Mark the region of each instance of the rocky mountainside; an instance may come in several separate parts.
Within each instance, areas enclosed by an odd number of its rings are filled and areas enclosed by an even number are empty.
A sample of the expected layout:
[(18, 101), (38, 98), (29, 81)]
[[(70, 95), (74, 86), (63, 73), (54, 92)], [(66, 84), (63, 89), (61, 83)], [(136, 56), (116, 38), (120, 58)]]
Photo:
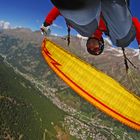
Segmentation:
[[(39, 31), (33, 32), (29, 29), (25, 29), (20, 28), (22, 29), (4, 30), (4, 31), (0, 33), (0, 53), (6, 56), (6, 59), (13, 65), (19, 69), (23, 72), (32, 74), (33, 75), (37, 76), (37, 78), (45, 80), (47, 76), (46, 72), (48, 69), (47, 65), (45, 64), (40, 52), (41, 48), (41, 43), (43, 39)], [(139, 70), (134, 70), (130, 64), (131, 70), (128, 75), (126, 74), (125, 69), (124, 60), (122, 52), (123, 51), (119, 48), (112, 48), (110, 44), (106, 40), (105, 50), (103, 54), (99, 56), (93, 56), (89, 55), (86, 51), (85, 44), (86, 41), (80, 39), (76, 37), (71, 37), (71, 43), (69, 47), (67, 45), (66, 37), (57, 37), (51, 36), (53, 37), (48, 37), (52, 40), (63, 47), (84, 60), (106, 73), (118, 81), (129, 89), (129, 90), (134, 91), (138, 96), (140, 93), (140, 88), (139, 90), (140, 85), (140, 81)], [(126, 49), (126, 53), (128, 57), (139, 69), (140, 67), (140, 62), (137, 55), (138, 55), (137, 51), (130, 49)]]
[[(9, 64), (11, 64), (14, 69), (22, 74), (27, 79), (43, 92), (41, 93), (44, 94), (43, 91), (49, 91), (50, 93), (47, 97), (60, 108), (65, 111), (69, 114), (74, 114), (65, 118), (66, 124), (65, 124), (70, 134), (76, 136), (77, 139), (87, 139), (90, 134), (93, 136), (91, 137), (98, 140), (101, 139), (136, 139), (138, 140), (140, 136), (138, 132), (131, 129), (125, 126), (111, 118), (107, 116), (81, 98), (73, 91), (61, 80), (54, 74), (45, 62), (41, 54), (41, 43), (44, 37), (37, 31), (33, 32), (29, 29), (20, 28), (22, 29), (14, 29), (4, 30), (0, 32), (0, 53)], [(117, 48), (112, 48), (110, 43), (107, 41), (105, 41), (105, 50), (103, 54), (99, 56), (92, 56), (87, 53), (85, 47), (86, 40), (71, 36), (71, 43), (69, 47), (67, 45), (66, 37), (61, 37), (49, 36), (48, 38), (60, 45), (66, 49), (97, 68), (106, 73), (139, 96), (140, 96), (140, 81), (139, 70), (136, 70), (130, 65), (131, 68), (128, 74), (126, 74), (124, 62), (122, 53), (121, 49)], [(126, 49), (126, 54), (135, 65), (140, 69), (140, 63), (137, 56), (137, 52), (131, 49)], [(86, 133), (87, 137), (83, 134)], [(77, 125), (75, 127), (75, 121)], [(85, 125), (85, 127), (82, 126)]]

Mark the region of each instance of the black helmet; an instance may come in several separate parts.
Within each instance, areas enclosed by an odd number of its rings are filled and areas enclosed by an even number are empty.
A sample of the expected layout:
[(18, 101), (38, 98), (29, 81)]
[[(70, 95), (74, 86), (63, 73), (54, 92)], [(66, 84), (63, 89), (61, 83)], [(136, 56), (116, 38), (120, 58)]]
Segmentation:
[[(103, 52), (104, 48), (104, 41), (102, 37), (100, 38), (102, 39), (99, 39), (95, 37), (91, 37), (87, 40), (86, 47), (87, 45), (87, 50), (90, 54), (95, 55), (99, 55)], [(99, 48), (97, 53), (96, 51), (90, 49), (88, 46), (91, 40), (97, 40), (99, 44)]]
[(58, 9), (62, 9), (65, 10), (63, 9), (72, 10), (78, 9), (81, 8), (79, 9), (86, 7), (86, 5), (90, 2), (86, 2), (88, 1), (92, 1), (90, 0), (84, 1), (86, 0), (51, 0), (51, 1)]

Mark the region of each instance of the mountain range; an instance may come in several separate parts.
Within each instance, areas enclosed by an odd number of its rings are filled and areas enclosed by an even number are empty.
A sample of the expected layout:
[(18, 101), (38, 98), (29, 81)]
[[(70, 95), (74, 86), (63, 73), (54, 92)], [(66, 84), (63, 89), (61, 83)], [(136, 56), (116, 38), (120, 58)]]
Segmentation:
[[(52, 103), (65, 112), (69, 114), (65, 119), (65, 129), (67, 129), (68, 133), (73, 136), (77, 139), (89, 140), (93, 138), (97, 140), (101, 139), (118, 139), (139, 140), (140, 134), (136, 131), (129, 128), (109, 117), (85, 101), (85, 100), (80, 97), (66, 85), (63, 81), (58, 78), (45, 62), (41, 54), (41, 44), (44, 37), (41, 35), (40, 31), (34, 31), (34, 32), (29, 29), (22, 28), (10, 29), (0, 31), (0, 54), (3, 58), (5, 63), (10, 65), (14, 70), (16, 72), (21, 75), (27, 80), (31, 82), (35, 87), (41, 91), (43, 95), (50, 99)], [(87, 53), (85, 45), (86, 43), (86, 39), (75, 36), (71, 36), (71, 41), (70, 46), (67, 46), (67, 36), (62, 37), (50, 36), (46, 36), (51, 40), (77, 56), (110, 76), (119, 82), (129, 90), (140, 97), (140, 78), (139, 73), (140, 63), (138, 59), (138, 53), (136, 49), (126, 48), (126, 54), (129, 59), (139, 68), (137, 69), (133, 68), (130, 63), (129, 66), (130, 68), (127, 74), (125, 68), (123, 54), (121, 48), (114, 48), (108, 40), (109, 39), (105, 39), (105, 49), (103, 53), (99, 56), (93, 56)], [(85, 128), (82, 126), (85, 125)], [(75, 126), (75, 128), (72, 127)]]

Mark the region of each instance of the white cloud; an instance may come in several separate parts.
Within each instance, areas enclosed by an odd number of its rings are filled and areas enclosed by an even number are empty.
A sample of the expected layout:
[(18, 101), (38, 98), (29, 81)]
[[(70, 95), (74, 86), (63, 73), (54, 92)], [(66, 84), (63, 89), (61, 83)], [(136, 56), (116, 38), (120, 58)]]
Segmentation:
[(113, 45), (109, 37), (105, 37), (104, 39), (108, 42), (111, 47)]
[(135, 56), (139, 56), (140, 54), (140, 50), (138, 49), (133, 49), (134, 55)]
[(11, 29), (11, 26), (9, 22), (1, 20), (0, 23), (0, 29)]
[(53, 23), (52, 26), (59, 29), (63, 29), (63, 27)]
[(52, 35), (57, 37), (58, 35), (59, 34), (53, 33), (52, 34)]
[(13, 26), (10, 24), (11, 23), (3, 20), (0, 20), (0, 30), (5, 29), (11, 29), (22, 28), (22, 26)]
[(88, 38), (89, 37), (80, 36), (82, 35), (78, 34), (77, 35), (78, 38), (87, 40)]
[(23, 28), (22, 26), (14, 26), (16, 27), (12, 27), (12, 29)]

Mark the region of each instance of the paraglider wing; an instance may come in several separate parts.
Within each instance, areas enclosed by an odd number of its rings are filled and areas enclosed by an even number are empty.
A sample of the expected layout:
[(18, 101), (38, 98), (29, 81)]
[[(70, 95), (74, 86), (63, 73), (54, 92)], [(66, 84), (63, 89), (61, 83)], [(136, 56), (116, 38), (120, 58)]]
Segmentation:
[(140, 99), (120, 85), (120, 84), (102, 72), (98, 70), (94, 67), (81, 60), (63, 49), (61, 47), (46, 39), (45, 38), (42, 44), (42, 52), (43, 56), (48, 64), (60, 78), (64, 80), (67, 84), (81, 96), (86, 100), (90, 102), (93, 105), (97, 107), (104, 112), (121, 122), (135, 129), (140, 130)]

